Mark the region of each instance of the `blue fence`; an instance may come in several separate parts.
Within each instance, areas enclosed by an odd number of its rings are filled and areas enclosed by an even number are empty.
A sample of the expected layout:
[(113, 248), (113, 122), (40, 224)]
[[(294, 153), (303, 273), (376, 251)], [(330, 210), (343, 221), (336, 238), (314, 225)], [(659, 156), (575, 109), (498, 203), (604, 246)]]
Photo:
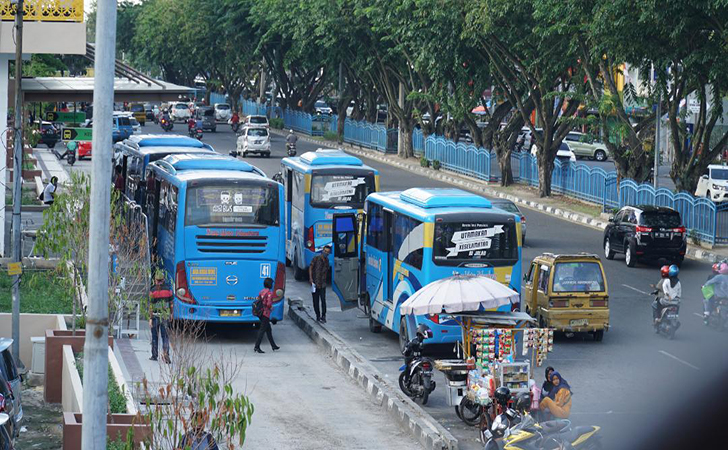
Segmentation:
[(369, 148), (382, 152), (386, 152), (387, 136), (387, 130), (383, 125), (370, 123), (362, 121), (354, 121), (346, 118), (344, 128), (344, 141), (350, 143)]
[(424, 154), (427, 159), (431, 161), (436, 160), (440, 162), (442, 168), (458, 173), (480, 179), (486, 181), (491, 181), (491, 167), (493, 158), (493, 154), (488, 150), (483, 148), (479, 148), (471, 144), (457, 143), (442, 137), (429, 136), (424, 141)]

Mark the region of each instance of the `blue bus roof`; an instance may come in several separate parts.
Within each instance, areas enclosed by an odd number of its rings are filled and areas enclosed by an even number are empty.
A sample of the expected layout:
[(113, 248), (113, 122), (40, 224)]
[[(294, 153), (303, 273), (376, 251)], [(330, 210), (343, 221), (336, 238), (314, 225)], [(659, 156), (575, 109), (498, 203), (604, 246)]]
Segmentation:
[(255, 173), (259, 175), (263, 175), (260, 170), (248, 163), (233, 157), (217, 154), (193, 154), (181, 153), (167, 156), (158, 162), (160, 166), (164, 167), (169, 171), (173, 173), (191, 170), (222, 170), (226, 171)]
[(158, 135), (149, 134), (145, 135), (132, 135), (126, 140), (130, 144), (136, 144), (137, 147), (162, 146), (188, 147), (195, 148), (212, 148), (207, 144), (201, 142), (201, 141), (186, 136), (178, 135), (170, 135), (162, 134)]
[(359, 158), (347, 154), (340, 150), (320, 148), (314, 152), (307, 152), (299, 157), (287, 157), (282, 159), (281, 164), (294, 168), (305, 173), (310, 173), (314, 170), (319, 169), (345, 168), (370, 170), (378, 175), (378, 170), (364, 164)]
[(512, 214), (507, 214), (498, 209), (493, 209), (489, 200), (475, 194), (455, 188), (413, 188), (405, 191), (385, 192), (372, 193), (367, 197), (367, 201), (371, 201), (408, 214), (423, 221), (433, 221), (435, 215), (441, 214), (464, 213), (475, 213), (490, 212), (512, 216)]

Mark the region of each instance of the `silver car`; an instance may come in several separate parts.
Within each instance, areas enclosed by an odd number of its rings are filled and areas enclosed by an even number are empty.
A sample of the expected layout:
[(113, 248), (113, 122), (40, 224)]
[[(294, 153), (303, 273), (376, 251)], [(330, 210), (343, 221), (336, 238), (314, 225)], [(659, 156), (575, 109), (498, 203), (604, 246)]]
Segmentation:
[(526, 227), (526, 218), (514, 202), (506, 199), (492, 199), (491, 202), (492, 206), (513, 214), (518, 215), (521, 219), (522, 243), (525, 243), (527, 225)]

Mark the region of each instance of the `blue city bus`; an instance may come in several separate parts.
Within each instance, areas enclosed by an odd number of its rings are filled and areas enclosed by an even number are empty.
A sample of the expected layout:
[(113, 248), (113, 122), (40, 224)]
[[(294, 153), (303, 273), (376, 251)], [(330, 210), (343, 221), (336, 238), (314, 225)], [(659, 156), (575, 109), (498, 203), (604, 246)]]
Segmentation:
[[(252, 314), (252, 304), (263, 287), (263, 281), (267, 276), (274, 279), (274, 292), (282, 296), (285, 289), (285, 251), (283, 186), (267, 177), (258, 169), (245, 162), (224, 155), (176, 154), (152, 163), (147, 170), (147, 196), (145, 209), (153, 234), (150, 238), (159, 264), (174, 282), (174, 296), (173, 318), (179, 319), (227, 322), (254, 323), (260, 320)], [(274, 304), (271, 319), (282, 320), (284, 305), (282, 299)]]
[[(521, 277), (521, 239), (520, 216), (492, 207), (490, 201), (480, 196), (455, 188), (413, 188), (402, 192), (373, 193), (367, 197), (361, 231), (357, 229), (357, 219), (354, 214), (335, 214), (333, 226), (333, 252), (334, 256), (333, 289), (341, 301), (342, 308), (355, 307), (359, 300), (369, 316), (371, 332), (379, 332), (383, 326), (399, 334), (402, 344), (419, 323), (426, 323), (433, 331), (434, 337), (427, 340), (428, 345), (458, 342), (461, 335), (460, 327), (452, 317), (444, 314), (410, 317), (400, 316), (399, 306), (417, 290), (431, 282), (457, 274), (482, 274), (493, 278), (520, 293)], [(520, 310), (520, 304), (501, 306), (502, 311)], [(361, 247), (357, 243), (357, 235), (363, 235)]]
[[(178, 135), (168, 135), (134, 135), (114, 145), (113, 166), (121, 166), (123, 179), (125, 180), (123, 192), (126, 197), (143, 206), (145, 196), (143, 183), (140, 182), (149, 164), (171, 154), (190, 153), (198, 153), (215, 154), (214, 150), (210, 145), (203, 143), (196, 139)], [(115, 173), (112, 169), (112, 184), (115, 180)]]
[(362, 210), (366, 196), (379, 189), (379, 176), (377, 170), (363, 164), (361, 160), (340, 150), (319, 149), (314, 152), (307, 152), (298, 157), (289, 157), (282, 159), (282, 178), (286, 194), (286, 249), (287, 263), (293, 265), (295, 280), (308, 279), (307, 270), (312, 259), (327, 245), (331, 244), (331, 221), (334, 213), (356, 212)]

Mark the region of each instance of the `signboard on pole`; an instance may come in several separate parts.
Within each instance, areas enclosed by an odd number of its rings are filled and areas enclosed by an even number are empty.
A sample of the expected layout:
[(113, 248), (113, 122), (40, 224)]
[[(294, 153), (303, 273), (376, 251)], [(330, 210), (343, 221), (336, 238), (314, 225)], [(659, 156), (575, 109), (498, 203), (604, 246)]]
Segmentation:
[(63, 128), (61, 138), (65, 141), (92, 141), (92, 128)]
[(695, 99), (692, 99), (688, 101), (688, 110), (692, 113), (697, 115), (700, 111), (700, 104), (699, 100)]
[(80, 123), (86, 120), (86, 112), (55, 112), (51, 111), (46, 113), (46, 120), (52, 122), (75, 123)]

